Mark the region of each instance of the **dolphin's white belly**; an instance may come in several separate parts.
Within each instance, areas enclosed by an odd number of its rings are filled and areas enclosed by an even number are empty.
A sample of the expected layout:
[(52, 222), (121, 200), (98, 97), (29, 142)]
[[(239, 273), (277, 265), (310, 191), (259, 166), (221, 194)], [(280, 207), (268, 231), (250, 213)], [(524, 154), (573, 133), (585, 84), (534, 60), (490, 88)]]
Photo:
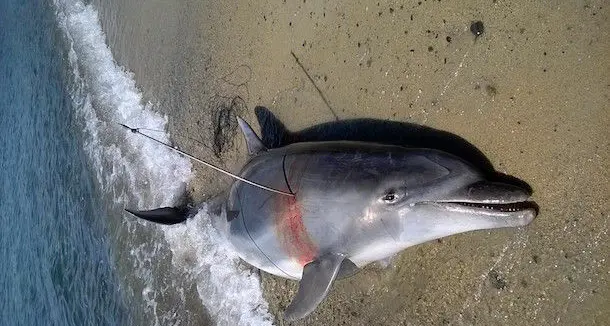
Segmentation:
[(379, 239), (381, 240), (370, 243), (365, 247), (350, 254), (348, 257), (355, 265), (361, 268), (373, 262), (382, 260), (392, 256), (404, 249), (404, 246), (398, 245), (395, 241), (386, 239)]
[(247, 262), (254, 266), (266, 272), (277, 276), (291, 279), (296, 280), (300, 280), (303, 272), (303, 267), (299, 264), (292, 260), (285, 259), (276, 262), (273, 264), (269, 262), (259, 261)]

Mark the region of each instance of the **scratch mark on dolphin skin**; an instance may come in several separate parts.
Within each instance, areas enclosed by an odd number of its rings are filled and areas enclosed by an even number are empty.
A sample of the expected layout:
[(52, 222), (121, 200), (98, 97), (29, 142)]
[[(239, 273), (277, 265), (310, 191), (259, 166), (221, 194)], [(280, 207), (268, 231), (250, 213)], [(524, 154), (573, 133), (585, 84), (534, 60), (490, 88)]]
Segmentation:
[(385, 222), (383, 218), (380, 219), (380, 220), (382, 223), (384, 229), (387, 234), (393, 239), (395, 243), (398, 243), (397, 239), (394, 236), (389, 230), (389, 229)]
[(286, 155), (284, 155), (282, 159), (282, 167), (284, 176), (284, 180), (288, 189), (291, 194), (294, 194), (294, 192), (290, 186), (290, 183), (289, 183), (286, 171)]

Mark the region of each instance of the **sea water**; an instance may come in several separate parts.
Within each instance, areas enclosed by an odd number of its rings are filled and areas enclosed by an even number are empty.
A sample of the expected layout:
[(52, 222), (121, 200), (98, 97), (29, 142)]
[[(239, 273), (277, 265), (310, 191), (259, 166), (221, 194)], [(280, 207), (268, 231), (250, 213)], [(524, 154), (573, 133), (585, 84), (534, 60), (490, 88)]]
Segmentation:
[(0, 325), (113, 325), (129, 323), (130, 316), (121, 295), (105, 234), (106, 210), (98, 195), (94, 179), (87, 166), (87, 158), (79, 140), (83, 137), (68, 90), (66, 53), (52, 8), (38, 1), (9, 0), (0, 2), (0, 124), (1, 180), (0, 211)]
[(142, 209), (173, 205), (184, 193), (191, 176), (191, 163), (170, 150), (124, 129), (118, 123), (155, 130), (151, 136), (166, 142), (170, 140), (166, 131), (167, 117), (157, 114), (154, 105), (145, 103), (132, 75), (127, 69), (116, 64), (101, 28), (96, 8), (77, 0), (56, 0), (49, 2), (13, 0), (0, 3), (0, 122), (2, 193), (0, 200), (0, 262), (1, 324), (114, 325), (216, 324), (221, 325), (270, 325), (272, 318), (263, 299), (258, 276), (246, 268), (240, 268), (239, 260), (224, 237), (212, 228), (205, 206), (185, 224), (163, 228), (138, 220), (124, 212), (125, 207)]

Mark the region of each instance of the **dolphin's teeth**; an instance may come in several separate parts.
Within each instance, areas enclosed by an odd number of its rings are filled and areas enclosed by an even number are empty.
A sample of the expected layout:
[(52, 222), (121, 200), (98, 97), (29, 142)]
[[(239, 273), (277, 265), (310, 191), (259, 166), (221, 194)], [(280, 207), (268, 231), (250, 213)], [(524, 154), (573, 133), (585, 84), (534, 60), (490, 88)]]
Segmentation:
[(529, 202), (522, 202), (502, 204), (479, 203), (469, 202), (454, 202), (454, 204), (458, 204), (463, 206), (479, 208), (484, 209), (501, 212), (515, 212), (531, 208), (534, 206)]

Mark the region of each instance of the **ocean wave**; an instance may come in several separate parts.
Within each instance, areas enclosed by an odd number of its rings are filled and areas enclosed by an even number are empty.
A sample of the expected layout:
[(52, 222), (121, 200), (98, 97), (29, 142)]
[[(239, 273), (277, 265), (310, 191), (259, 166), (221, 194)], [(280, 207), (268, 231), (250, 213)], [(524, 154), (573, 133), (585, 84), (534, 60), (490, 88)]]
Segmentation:
[[(171, 150), (120, 127), (117, 123), (157, 130), (166, 131), (167, 117), (154, 112), (152, 104), (142, 104), (143, 100), (134, 80), (133, 75), (117, 64), (106, 42), (95, 8), (75, 0), (54, 0), (58, 23), (66, 38), (69, 48), (68, 58), (73, 69), (74, 85), (70, 91), (84, 130), (84, 146), (103, 194), (109, 196), (118, 208), (128, 204), (132, 207), (156, 207), (172, 205), (185, 192), (185, 186), (192, 178), (191, 163)], [(262, 297), (259, 278), (254, 274), (238, 268), (238, 258), (224, 239), (211, 227), (209, 214), (203, 210), (191, 221), (184, 225), (162, 229), (164, 238), (149, 240), (169, 243), (173, 256), (171, 265), (181, 270), (179, 274), (194, 275), (193, 280), (196, 284), (201, 302), (220, 325), (271, 325), (271, 317), (267, 310), (267, 304)], [(154, 287), (163, 282), (166, 275), (155, 276), (145, 269), (154, 259), (158, 250), (158, 245), (145, 252), (135, 245), (131, 252), (136, 274), (145, 285), (141, 296), (153, 312), (156, 325), (166, 319), (157, 315), (157, 305)], [(169, 138), (167, 131), (150, 135), (166, 143)], [(194, 256), (189, 264), (179, 257)], [(135, 227), (127, 225), (131, 233), (135, 233)], [(184, 293), (184, 289), (171, 289), (179, 293)]]

